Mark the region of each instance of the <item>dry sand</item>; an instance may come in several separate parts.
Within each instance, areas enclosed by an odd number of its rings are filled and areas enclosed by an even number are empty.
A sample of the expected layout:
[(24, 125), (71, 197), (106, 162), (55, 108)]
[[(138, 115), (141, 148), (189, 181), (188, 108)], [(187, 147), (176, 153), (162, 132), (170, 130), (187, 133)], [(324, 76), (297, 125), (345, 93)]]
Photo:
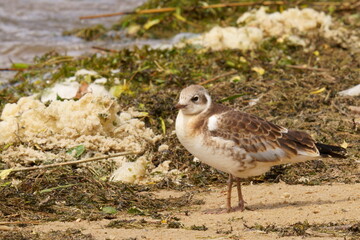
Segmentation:
[[(254, 239), (258, 240), (269, 239), (344, 239), (344, 236), (335, 236), (330, 233), (317, 232), (310, 229), (306, 230), (310, 236), (289, 236), (281, 237), (278, 232), (267, 233), (249, 228), (258, 224), (264, 226), (272, 224), (278, 227), (288, 227), (298, 222), (306, 221), (310, 224), (327, 224), (331, 223), (352, 224), (360, 221), (360, 183), (354, 184), (337, 184), (316, 186), (288, 185), (284, 183), (266, 184), (243, 186), (244, 197), (247, 203), (247, 211), (217, 214), (207, 214), (203, 211), (213, 208), (223, 207), (225, 202), (226, 188), (213, 187), (210, 191), (195, 193), (194, 198), (205, 201), (204, 205), (194, 205), (187, 208), (178, 209), (168, 212), (169, 216), (179, 218), (183, 228), (176, 229), (170, 228), (164, 222), (164, 227), (145, 227), (141, 229), (109, 228), (104, 227), (112, 220), (64, 222), (52, 222), (27, 228), (37, 232), (47, 232), (53, 230), (65, 230), (69, 228), (79, 229), (84, 234), (90, 234), (96, 239), (102, 240), (109, 239), (228, 239)], [(123, 213), (116, 216), (116, 220), (145, 219), (149, 224), (161, 221), (147, 216), (135, 216)], [(155, 194), (162, 198), (182, 196), (183, 192), (162, 190)], [(204, 225), (208, 228), (206, 231), (190, 230), (193, 225), (200, 226)], [(236, 203), (235, 193), (232, 202)]]

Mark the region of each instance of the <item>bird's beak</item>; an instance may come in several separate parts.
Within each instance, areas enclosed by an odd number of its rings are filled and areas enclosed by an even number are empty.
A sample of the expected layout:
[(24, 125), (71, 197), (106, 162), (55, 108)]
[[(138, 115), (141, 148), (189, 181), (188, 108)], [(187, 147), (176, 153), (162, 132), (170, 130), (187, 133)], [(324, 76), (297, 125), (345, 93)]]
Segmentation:
[(180, 110), (181, 109), (185, 108), (187, 105), (181, 104), (179, 104), (179, 103), (175, 105), (176, 108)]

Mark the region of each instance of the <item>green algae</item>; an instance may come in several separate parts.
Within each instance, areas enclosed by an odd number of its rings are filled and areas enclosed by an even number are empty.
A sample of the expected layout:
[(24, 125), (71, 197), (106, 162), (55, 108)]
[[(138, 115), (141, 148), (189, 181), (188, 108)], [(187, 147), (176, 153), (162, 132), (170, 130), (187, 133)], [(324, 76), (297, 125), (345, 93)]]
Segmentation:
[[(217, 25), (224, 26), (235, 25), (237, 19), (240, 14), (249, 9), (246, 7), (221, 8), (205, 9), (201, 9), (202, 6), (217, 4), (224, 2), (218, 0), (202, 1), (198, 0), (194, 1), (185, 0), (181, 1), (171, 0), (151, 0), (138, 8), (138, 10), (160, 8), (176, 8), (176, 11), (154, 14), (140, 14), (130, 15), (123, 18), (117, 23), (113, 25), (112, 29), (119, 30), (123, 30), (128, 27), (139, 26), (138, 30), (133, 35), (146, 38), (166, 38), (171, 37), (180, 32), (185, 32), (200, 33), (208, 30)], [(148, 24), (156, 20), (157, 23), (148, 28)]]
[(63, 34), (65, 36), (75, 36), (83, 39), (87, 41), (90, 41), (102, 38), (104, 38), (106, 35), (107, 30), (103, 25), (99, 24), (98, 25), (92, 26), (85, 28), (80, 29), (76, 29), (69, 31), (64, 31)]
[[(245, 12), (257, 7), (263, 6), (267, 6), (270, 12), (277, 11), (282, 11), (288, 8), (294, 7), (303, 8), (312, 7), (332, 15), (344, 8), (350, 13), (352, 8), (348, 6), (350, 1), (340, 1), (338, 0), (323, 2), (323, 4), (318, 4), (319, 1), (313, 0), (307, 1), (300, 4), (295, 0), (280, 2), (282, 1), (274, 2), (267, 1), (263, 2), (254, 0), (243, 2), (244, 6), (226, 6), (226, 3), (232, 3), (234, 2), (222, 0), (210, 0), (206, 1), (196, 0), (149, 0), (134, 11), (137, 12), (150, 9), (162, 9), (171, 8), (175, 10), (165, 12), (151, 13), (136, 13), (124, 16), (110, 28), (106, 29), (100, 24), (82, 29), (77, 29), (62, 33), (65, 35), (74, 35), (87, 40), (94, 40), (98, 38), (113, 38), (109, 36), (106, 36), (106, 32), (113, 31), (118, 31), (124, 33), (129, 37), (134, 38), (149, 38), (153, 39), (168, 38), (172, 37), (181, 32), (200, 33), (208, 31), (215, 26), (220, 26), (224, 27), (231, 26), (237, 26), (236, 22), (239, 16)], [(358, 24), (358, 16), (356, 15), (356, 9), (352, 9), (355, 13), (350, 16), (343, 19), (346, 23), (354, 25)], [(206, 8), (212, 5), (217, 5), (220, 7)]]
[(71, 167), (44, 171), (34, 171), (29, 174), (18, 173), (13, 179), (21, 180), (18, 185), (10, 184), (4, 184), (0, 185), (0, 192), (3, 197), (0, 200), (2, 219), (8, 221), (33, 221), (37, 220), (46, 221), (73, 221), (77, 219), (97, 220), (106, 218), (110, 220), (116, 211), (130, 213), (133, 215), (146, 215), (151, 216), (163, 211), (195, 204), (196, 205), (204, 203), (192, 199), (192, 195), (185, 193), (182, 197), (165, 199), (155, 197), (149, 191), (156, 186), (142, 186), (120, 183), (116, 183), (107, 181), (93, 173), (92, 169), (82, 168), (69, 168)]
[(265, 226), (257, 224), (253, 226), (249, 226), (245, 225), (248, 229), (262, 231), (266, 233), (273, 232), (277, 232), (279, 237), (292, 236), (315, 237), (329, 238), (336, 237), (343, 237), (347, 239), (356, 239), (360, 236), (359, 231), (359, 222), (333, 222), (322, 224), (311, 224), (306, 221), (302, 222), (298, 222), (287, 226), (277, 226), (273, 224), (265, 225)]
[(17, 231), (0, 232), (0, 235), (1, 239), (8, 240), (46, 240), (50, 239), (57, 240), (95, 240), (95, 238), (90, 234), (84, 234), (80, 231), (82, 230), (69, 228), (65, 230), (53, 230), (46, 233), (39, 233), (32, 231), (29, 230)]

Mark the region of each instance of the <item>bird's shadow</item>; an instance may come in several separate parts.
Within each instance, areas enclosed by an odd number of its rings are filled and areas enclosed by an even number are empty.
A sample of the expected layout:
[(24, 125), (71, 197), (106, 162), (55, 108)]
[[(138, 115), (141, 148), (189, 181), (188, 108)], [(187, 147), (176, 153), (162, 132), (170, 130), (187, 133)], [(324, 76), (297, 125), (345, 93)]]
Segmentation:
[(302, 207), (312, 205), (316, 205), (333, 204), (339, 202), (344, 202), (349, 201), (346, 199), (343, 199), (334, 201), (330, 200), (313, 200), (297, 201), (289, 202), (291, 201), (276, 202), (278, 203), (268, 204), (264, 203), (252, 204), (246, 206), (246, 209), (251, 211), (260, 210), (267, 210), (281, 208), (292, 206), (295, 207)]

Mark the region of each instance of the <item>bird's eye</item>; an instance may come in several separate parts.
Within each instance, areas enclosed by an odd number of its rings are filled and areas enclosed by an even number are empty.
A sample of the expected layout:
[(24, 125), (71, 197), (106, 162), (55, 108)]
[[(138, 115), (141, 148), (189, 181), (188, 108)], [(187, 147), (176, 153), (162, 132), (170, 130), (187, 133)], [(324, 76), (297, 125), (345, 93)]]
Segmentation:
[(200, 99), (199, 98), (196, 94), (195, 96), (191, 98), (191, 101), (196, 102)]

